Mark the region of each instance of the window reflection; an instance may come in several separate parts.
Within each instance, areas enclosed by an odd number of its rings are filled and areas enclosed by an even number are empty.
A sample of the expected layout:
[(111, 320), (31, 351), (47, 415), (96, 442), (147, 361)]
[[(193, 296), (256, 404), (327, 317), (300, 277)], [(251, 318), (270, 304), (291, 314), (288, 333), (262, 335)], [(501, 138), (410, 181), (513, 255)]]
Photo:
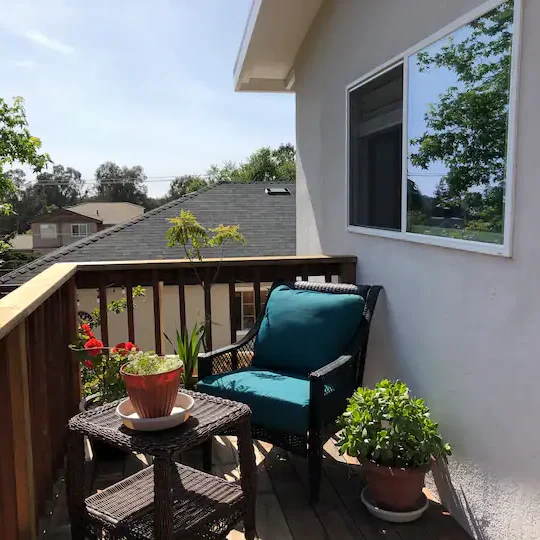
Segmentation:
[(513, 22), (513, 1), (507, 1), (490, 12), (409, 58), (408, 113), (408, 157), (407, 230), (414, 233), (457, 238), (499, 244), (503, 244), (504, 210), (504, 192), (506, 176), (507, 126), (509, 103)]

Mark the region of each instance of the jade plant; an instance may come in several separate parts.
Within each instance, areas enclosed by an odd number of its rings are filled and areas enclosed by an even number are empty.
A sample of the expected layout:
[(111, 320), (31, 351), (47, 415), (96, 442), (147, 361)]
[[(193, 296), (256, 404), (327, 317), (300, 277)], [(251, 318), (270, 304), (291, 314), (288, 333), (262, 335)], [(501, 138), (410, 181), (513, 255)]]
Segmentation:
[(438, 432), (438, 424), (431, 419), (430, 412), (423, 399), (412, 397), (406, 384), (400, 381), (383, 380), (376, 385), (374, 389), (360, 387), (349, 400), (346, 412), (338, 419), (338, 424), (342, 430), (337, 443), (341, 454), (346, 453), (351, 456), (370, 461), (383, 466), (414, 469), (430, 466), (431, 459), (451, 455), (451, 449)]
[(154, 375), (174, 370), (182, 366), (183, 362), (178, 356), (169, 356), (161, 357), (152, 351), (146, 352), (142, 351), (138, 351), (128, 355), (127, 362), (122, 368), (123, 372), (133, 375)]

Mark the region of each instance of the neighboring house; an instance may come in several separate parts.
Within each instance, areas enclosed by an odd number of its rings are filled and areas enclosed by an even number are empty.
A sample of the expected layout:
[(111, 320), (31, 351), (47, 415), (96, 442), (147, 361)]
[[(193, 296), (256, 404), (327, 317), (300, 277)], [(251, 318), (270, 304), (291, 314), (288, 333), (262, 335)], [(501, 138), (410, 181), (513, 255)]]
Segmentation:
[[(384, 285), (385, 295), (375, 317), (364, 382), (369, 385), (384, 377), (401, 378), (429, 404), (446, 440), (454, 447), (447, 477), (435, 474), (440, 495), (452, 514), (480, 540), (540, 540), (540, 432), (535, 413), (540, 410), (540, 286), (540, 251), (538, 213), (540, 194), (538, 144), (540, 70), (538, 66), (540, 2), (534, 0), (508, 2), (469, 0), (325, 0), (255, 0), (235, 68), (235, 84), (239, 91), (295, 92), (296, 107), (297, 153), (297, 252), (301, 255), (350, 253), (358, 256), (358, 282)], [(463, 237), (445, 237), (439, 226), (418, 234), (410, 220), (414, 216), (407, 195), (407, 175), (412, 172), (422, 194), (434, 198), (438, 181), (446, 182), (452, 158), (468, 160), (470, 195), (489, 196), (481, 182), (486, 181), (500, 204), (487, 209), (498, 214), (483, 236), (470, 227), (469, 218), (456, 224)], [(419, 150), (414, 140), (436, 129), (454, 131), (446, 141), (452, 148), (447, 157), (422, 169), (414, 159)], [(455, 70), (444, 67), (462, 47), (474, 52), (469, 66), (479, 69), (469, 81), (458, 80)], [(427, 122), (440, 112), (443, 93), (453, 105), (458, 96), (462, 116), (441, 117), (441, 124)], [(484, 130), (482, 116), (488, 119), (493, 132)], [(471, 158), (458, 154), (465, 147)]]
[(91, 218), (99, 219), (102, 223), (99, 230), (127, 221), (143, 214), (144, 212), (144, 207), (128, 202), (87, 202), (66, 208), (67, 209)]
[[(215, 184), (166, 204), (156, 209), (54, 251), (5, 275), (0, 277), (0, 291), (6, 292), (22, 284), (57, 262), (126, 261), (160, 259), (183, 259), (185, 255), (181, 247), (167, 248), (166, 233), (171, 224), (166, 219), (178, 216), (182, 209), (191, 210), (204, 226), (214, 227), (220, 224), (238, 224), (246, 240), (246, 245), (232, 244), (225, 249), (225, 257), (278, 256), (295, 255), (295, 184), (259, 182), (248, 184)], [(229, 299), (228, 285), (217, 284), (212, 287), (213, 344), (217, 347), (230, 344)], [(144, 298), (135, 299), (135, 333), (138, 346), (147, 349), (154, 349), (152, 289), (148, 287)], [(254, 322), (254, 301), (252, 285), (239, 283), (235, 300), (236, 321), (241, 321), (239, 335), (243, 334)], [(179, 325), (178, 287), (165, 286), (163, 295), (165, 333), (172, 337)], [(204, 303), (202, 288), (198, 286), (185, 286), (188, 328), (204, 317)], [(109, 317), (109, 334), (112, 342), (125, 341), (127, 334), (127, 313)], [(90, 313), (97, 305), (97, 290), (78, 290), (79, 312)], [(123, 290), (116, 288), (108, 291), (108, 300), (120, 299)], [(205, 249), (202, 256), (219, 258), (220, 250)], [(172, 351), (167, 343), (167, 351)]]
[(9, 242), (13, 251), (25, 254), (31, 255), (33, 252), (33, 238), (32, 234), (16, 234), (10, 242)]
[(62, 208), (50, 213), (35, 218), (31, 223), (31, 227), (33, 239), (33, 249), (36, 254), (44, 254), (62, 246), (68, 245), (82, 238), (109, 227), (127, 221), (144, 213), (144, 208), (135, 204), (124, 202), (111, 203), (105, 202), (89, 202), (66, 208)]

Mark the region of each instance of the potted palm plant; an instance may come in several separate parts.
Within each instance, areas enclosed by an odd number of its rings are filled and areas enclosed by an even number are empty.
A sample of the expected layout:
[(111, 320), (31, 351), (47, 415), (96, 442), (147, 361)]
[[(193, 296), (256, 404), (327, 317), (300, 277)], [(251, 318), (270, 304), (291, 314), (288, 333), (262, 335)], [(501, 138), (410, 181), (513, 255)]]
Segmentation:
[(173, 408), (178, 392), (183, 370), (183, 362), (176, 354), (162, 357), (152, 352), (137, 351), (128, 355), (127, 362), (120, 369), (126, 388), (129, 397), (140, 418), (154, 418), (168, 416)]
[(450, 446), (444, 443), (438, 431), (438, 424), (431, 419), (429, 409), (423, 400), (411, 396), (408, 387), (401, 381), (392, 382), (384, 379), (376, 385), (374, 389), (359, 388), (349, 400), (347, 409), (337, 422), (342, 429), (337, 443), (341, 454), (345, 453), (359, 459), (365, 471), (370, 494), (379, 508), (396, 512), (406, 512), (414, 509), (422, 495), (425, 475), (431, 468), (432, 459), (451, 454)]

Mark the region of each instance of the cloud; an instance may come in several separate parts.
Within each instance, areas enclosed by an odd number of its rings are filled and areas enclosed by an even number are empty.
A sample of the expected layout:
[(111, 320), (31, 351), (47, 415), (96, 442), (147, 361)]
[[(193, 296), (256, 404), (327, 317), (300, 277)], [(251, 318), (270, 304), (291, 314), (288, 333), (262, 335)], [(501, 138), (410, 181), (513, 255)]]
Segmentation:
[(23, 35), (28, 39), (39, 45), (50, 49), (65, 55), (75, 54), (75, 48), (71, 46), (50, 38), (38, 31), (30, 31), (32, 32), (27, 32)]

